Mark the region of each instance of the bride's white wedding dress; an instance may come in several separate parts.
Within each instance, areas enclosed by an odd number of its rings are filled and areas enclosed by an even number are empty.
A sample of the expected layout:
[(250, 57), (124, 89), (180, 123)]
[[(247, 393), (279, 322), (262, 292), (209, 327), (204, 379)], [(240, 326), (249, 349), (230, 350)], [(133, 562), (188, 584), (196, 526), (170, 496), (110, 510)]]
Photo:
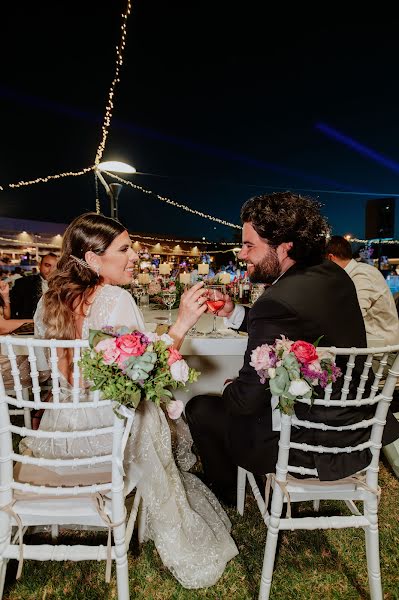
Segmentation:
[[(182, 585), (187, 588), (198, 588), (212, 586), (222, 574), (228, 561), (239, 552), (230, 534), (231, 524), (226, 514), (213, 494), (197, 477), (187, 471), (196, 461), (191, 452), (191, 437), (187, 426), (181, 418), (176, 423), (177, 438), (176, 457), (180, 470), (176, 465), (173, 455), (170, 429), (163, 411), (153, 403), (142, 401), (136, 411), (132, 432), (125, 452), (126, 494), (130, 491), (136, 482), (147, 508), (145, 539), (152, 539), (163, 562)], [(116, 286), (106, 285), (99, 289), (83, 323), (82, 338), (88, 339), (89, 329), (100, 329), (105, 326), (126, 326), (144, 331), (144, 323), (140, 312), (128, 292)], [(101, 443), (101, 454), (111, 453), (111, 439), (105, 440), (106, 436), (99, 436), (101, 439), (51, 440), (26, 438), (24, 443), (35, 455), (50, 458), (66, 458), (90, 456), (95, 450), (93, 445)], [(111, 407), (74, 411), (45, 411), (40, 424), (40, 430), (72, 430), (85, 429), (89, 421), (91, 427), (111, 425), (113, 416)], [(37, 337), (44, 337), (43, 306), (40, 300), (35, 316), (35, 330)], [(65, 378), (61, 377), (61, 402), (70, 396), (70, 387)]]

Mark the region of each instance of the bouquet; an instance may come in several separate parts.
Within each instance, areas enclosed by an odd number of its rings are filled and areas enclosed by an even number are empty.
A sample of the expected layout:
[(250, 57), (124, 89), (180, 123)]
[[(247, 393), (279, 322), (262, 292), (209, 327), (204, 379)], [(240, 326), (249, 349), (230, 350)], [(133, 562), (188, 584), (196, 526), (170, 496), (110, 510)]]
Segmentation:
[(341, 371), (335, 364), (333, 355), (326, 350), (317, 348), (320, 338), (313, 344), (301, 340), (294, 342), (282, 335), (280, 339), (276, 339), (274, 344), (270, 345), (266, 344), (259, 346), (252, 351), (250, 365), (255, 368), (263, 385), (269, 379), (270, 390), (273, 396), (279, 396), (278, 408), (284, 413), (292, 415), (294, 411), (294, 405), (296, 398), (305, 398), (312, 399), (314, 395), (314, 387), (319, 386), (324, 389), (328, 384), (335, 382), (342, 375)]
[(107, 327), (101, 330), (89, 330), (89, 349), (83, 353), (80, 363), (84, 378), (92, 383), (91, 390), (100, 390), (104, 398), (114, 400), (123, 405), (136, 408), (142, 399), (154, 402), (159, 406), (164, 402), (170, 418), (179, 418), (184, 406), (180, 400), (173, 400), (171, 389), (181, 388), (198, 380), (199, 372), (189, 367), (181, 355), (173, 346), (173, 339), (167, 333), (160, 336), (154, 333), (143, 333), (137, 330), (130, 330), (126, 327), (117, 328)]

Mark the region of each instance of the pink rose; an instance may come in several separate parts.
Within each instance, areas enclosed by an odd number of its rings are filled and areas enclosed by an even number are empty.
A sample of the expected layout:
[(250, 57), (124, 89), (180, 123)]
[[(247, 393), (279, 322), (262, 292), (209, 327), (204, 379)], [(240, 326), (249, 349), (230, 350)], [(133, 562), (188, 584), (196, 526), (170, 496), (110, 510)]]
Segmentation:
[(185, 383), (187, 382), (189, 375), (189, 368), (185, 360), (178, 360), (173, 363), (170, 367), (171, 376), (175, 381)]
[(177, 361), (181, 360), (183, 357), (173, 346), (168, 348), (169, 356), (167, 363), (170, 366)]
[(95, 347), (96, 352), (103, 352), (103, 360), (106, 365), (111, 364), (117, 361), (120, 355), (120, 351), (116, 345), (116, 338), (107, 338), (100, 341)]
[(267, 344), (264, 344), (254, 349), (251, 354), (251, 360), (250, 365), (258, 372), (262, 370), (266, 371), (270, 368), (275, 367), (275, 356), (272, 347)]
[(122, 362), (131, 356), (141, 356), (146, 351), (147, 344), (141, 342), (141, 334), (125, 334), (116, 339), (116, 345), (120, 352), (120, 357), (118, 362), (121, 363)]
[(302, 363), (307, 364), (316, 360), (318, 360), (318, 356), (314, 345), (304, 341), (299, 340), (292, 345), (291, 350), (295, 355), (298, 361)]
[(179, 418), (183, 412), (184, 406), (183, 402), (180, 400), (172, 400), (167, 404), (166, 409), (169, 417), (174, 420)]

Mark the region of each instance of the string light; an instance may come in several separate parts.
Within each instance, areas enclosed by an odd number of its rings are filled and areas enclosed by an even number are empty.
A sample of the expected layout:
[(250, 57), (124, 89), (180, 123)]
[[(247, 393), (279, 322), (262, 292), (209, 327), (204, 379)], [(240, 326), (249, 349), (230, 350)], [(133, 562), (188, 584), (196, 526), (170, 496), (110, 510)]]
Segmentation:
[[(354, 238), (350, 238), (349, 241), (352, 242), (361, 243), (372, 244), (370, 243), (376, 244), (380, 243), (380, 239), (368, 239), (370, 240), (364, 239)], [(381, 239), (381, 243), (384, 245), (395, 245), (399, 244), (399, 240), (387, 240)]]
[(94, 172), (95, 176), (95, 185), (96, 205), (96, 213), (99, 214), (101, 213), (101, 207), (100, 203), (99, 194), (98, 177), (96, 169)]
[(13, 189), (40, 183), (46, 183), (51, 180), (54, 180), (72, 176), (75, 177), (80, 176), (89, 172), (93, 170), (95, 166), (90, 166), (79, 171), (73, 172), (71, 171), (53, 175), (49, 175), (45, 177), (40, 177), (33, 180), (27, 181), (20, 181), (14, 184), (8, 184), (8, 187)]
[(120, 70), (123, 64), (123, 54), (125, 49), (127, 29), (127, 19), (131, 11), (131, 0), (127, 0), (127, 5), (126, 12), (122, 14), (121, 33), (121, 39), (119, 44), (116, 48), (116, 57), (115, 74), (111, 84), (102, 127), (102, 138), (97, 150), (95, 160), (95, 165), (99, 164), (103, 155), (107, 139), (113, 111), (114, 105), (113, 101), (115, 92), (116, 85), (120, 82), (119, 76)]
[(214, 244), (221, 245), (230, 245), (235, 246), (237, 242), (215, 242), (209, 241), (207, 242), (203, 240), (200, 241), (196, 240), (188, 240), (172, 238), (164, 238), (138, 234), (130, 234), (130, 238), (134, 239), (138, 238), (139, 239), (150, 240), (164, 242), (169, 242), (184, 243), (193, 244), (210, 245)]
[(218, 218), (213, 216), (194, 209), (163, 196), (161, 196), (150, 190), (144, 188), (140, 186), (122, 178), (113, 173), (102, 171), (109, 176), (122, 183), (140, 191), (147, 194), (152, 195), (164, 202), (175, 207), (180, 208), (186, 211), (201, 217), (218, 223), (223, 225), (241, 230), (241, 226), (229, 222)]
[(14, 244), (19, 244), (25, 246), (38, 246), (52, 248), (58, 248), (62, 245), (60, 244), (53, 244), (45, 242), (30, 241), (24, 241), (10, 238), (0, 237), (0, 241), (10, 243), (16, 245)]

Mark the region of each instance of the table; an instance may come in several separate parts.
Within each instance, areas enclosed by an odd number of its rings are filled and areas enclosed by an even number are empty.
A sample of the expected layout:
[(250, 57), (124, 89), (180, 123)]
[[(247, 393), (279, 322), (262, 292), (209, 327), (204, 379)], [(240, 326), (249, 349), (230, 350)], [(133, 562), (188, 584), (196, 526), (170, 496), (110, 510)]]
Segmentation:
[[(220, 394), (226, 379), (232, 379), (237, 376), (239, 371), (243, 364), (243, 360), (247, 345), (248, 338), (233, 331), (225, 329), (223, 319), (217, 316), (217, 327), (224, 335), (220, 338), (211, 337), (209, 333), (212, 329), (213, 316), (209, 314), (204, 314), (196, 325), (199, 333), (208, 333), (208, 335), (202, 335), (186, 336), (180, 351), (190, 366), (202, 372), (198, 382), (190, 385), (187, 390), (175, 390), (174, 395), (185, 403), (192, 397), (199, 394)], [(156, 323), (166, 322), (169, 311), (145, 309), (143, 314), (147, 329), (153, 330)], [(177, 310), (172, 310), (172, 321), (176, 320)]]

